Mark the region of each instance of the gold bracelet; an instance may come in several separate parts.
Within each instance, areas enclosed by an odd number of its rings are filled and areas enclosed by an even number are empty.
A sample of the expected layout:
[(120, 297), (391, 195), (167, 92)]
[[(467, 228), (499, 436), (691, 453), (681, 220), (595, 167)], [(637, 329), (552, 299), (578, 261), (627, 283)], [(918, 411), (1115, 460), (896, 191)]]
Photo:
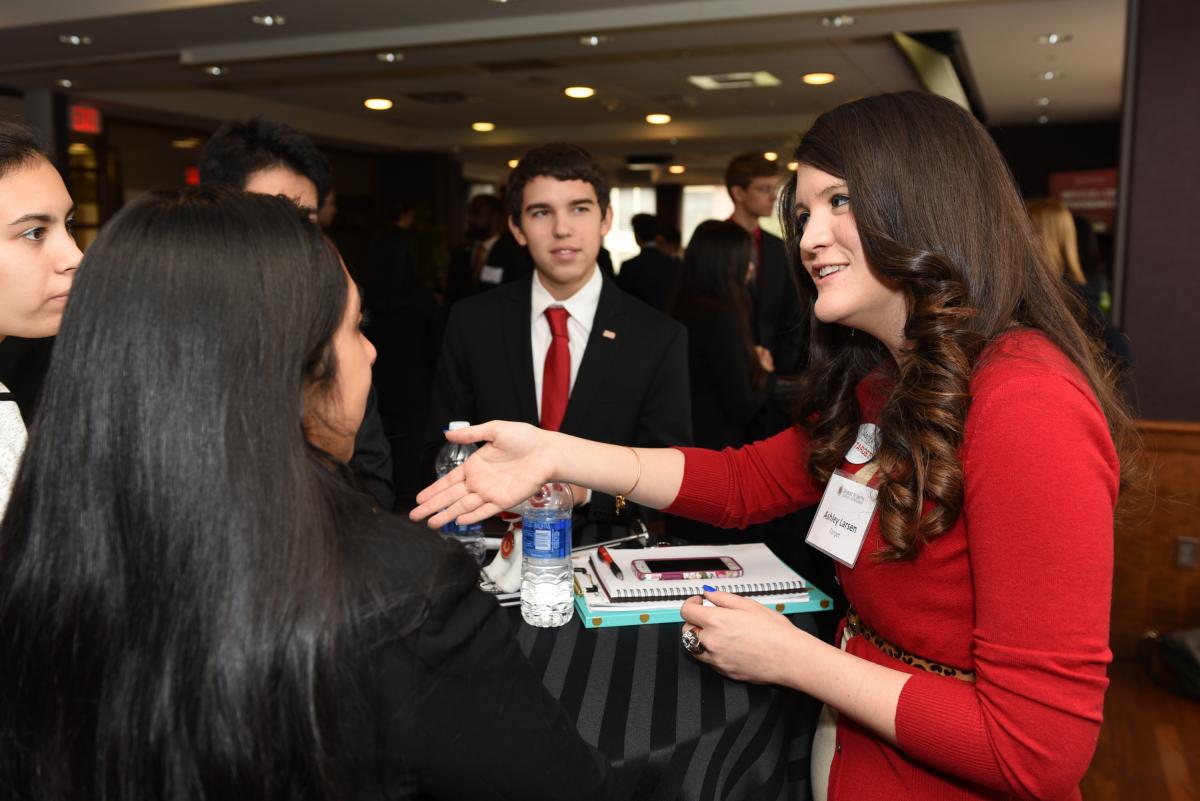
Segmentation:
[(626, 504), (626, 497), (636, 490), (642, 474), (642, 468), (639, 454), (637, 453), (636, 449), (626, 446), (635, 457), (637, 465), (637, 475), (633, 484), (628, 491), (615, 495), (615, 509), (617, 514), (621, 514)]

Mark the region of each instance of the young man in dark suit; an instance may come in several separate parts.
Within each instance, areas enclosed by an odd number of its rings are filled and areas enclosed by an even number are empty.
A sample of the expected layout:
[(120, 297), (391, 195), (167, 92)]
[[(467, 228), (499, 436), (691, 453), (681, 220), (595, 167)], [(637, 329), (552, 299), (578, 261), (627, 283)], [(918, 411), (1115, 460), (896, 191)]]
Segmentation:
[(513, 238), (507, 228), (503, 203), (493, 195), (480, 194), (469, 200), (466, 216), (466, 240), (451, 252), (446, 270), (445, 299), (447, 308), (465, 297), (493, 288), (499, 284), (524, 279), (533, 269), (527, 252)]
[[(280, 196), (292, 200), (314, 223), (331, 186), (331, 172), (327, 160), (308, 136), (287, 125), (256, 117), (246, 121), (230, 121), (222, 125), (206, 143), (200, 154), (199, 171), (201, 184), (225, 186), (250, 192)], [(375, 390), (371, 387), (363, 420), (355, 439), (354, 454), (349, 465), (362, 484), (384, 509), (391, 510), (395, 504), (391, 450), (380, 419)]]
[(653, 215), (643, 213), (632, 216), (631, 224), (635, 238), (641, 250), (638, 255), (624, 262), (617, 277), (617, 284), (627, 292), (669, 315), (675, 298), (681, 267), (679, 260), (662, 252), (657, 245), (659, 224)]
[(754, 331), (757, 343), (771, 352), (777, 372), (782, 375), (798, 372), (804, 367), (808, 322), (808, 314), (801, 308), (796, 279), (783, 240), (759, 227), (759, 218), (775, 215), (778, 196), (779, 175), (775, 164), (756, 152), (735, 157), (726, 168), (726, 186), (734, 205), (731, 220), (744, 228), (754, 239), (755, 246), (752, 250), (754, 265), (750, 282)]
[[(597, 268), (598, 253), (612, 220), (608, 186), (590, 154), (578, 147), (561, 143), (542, 146), (527, 153), (510, 175), (507, 193), (510, 230), (517, 241), (528, 248), (536, 269), (530, 277), (460, 301), (451, 311), (434, 388), (426, 460), (427, 466), (444, 440), (442, 431), (450, 421), (516, 420), (601, 441), (636, 446), (688, 445), (692, 440), (686, 333), (681, 325), (623, 292)], [(617, 512), (612, 496), (591, 496), (589, 514), (594, 519), (613, 519)], [(577, 502), (587, 502), (590, 493), (575, 487)]]

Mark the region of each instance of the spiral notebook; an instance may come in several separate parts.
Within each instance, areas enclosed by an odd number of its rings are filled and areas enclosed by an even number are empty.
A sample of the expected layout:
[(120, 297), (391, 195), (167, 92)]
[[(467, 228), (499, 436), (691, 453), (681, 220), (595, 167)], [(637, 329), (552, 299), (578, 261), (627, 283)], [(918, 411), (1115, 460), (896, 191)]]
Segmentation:
[[(749, 596), (799, 596), (808, 590), (805, 580), (784, 563), (762, 542), (719, 546), (712, 545), (610, 550), (610, 555), (623, 574), (619, 579), (597, 554), (590, 555), (592, 573), (597, 580), (607, 602), (615, 604), (682, 601), (689, 597), (702, 594), (704, 584), (723, 591)], [(737, 577), (654, 581), (639, 579), (633, 567), (634, 560), (704, 558), (706, 557), (731, 557), (742, 567), (743, 574)]]

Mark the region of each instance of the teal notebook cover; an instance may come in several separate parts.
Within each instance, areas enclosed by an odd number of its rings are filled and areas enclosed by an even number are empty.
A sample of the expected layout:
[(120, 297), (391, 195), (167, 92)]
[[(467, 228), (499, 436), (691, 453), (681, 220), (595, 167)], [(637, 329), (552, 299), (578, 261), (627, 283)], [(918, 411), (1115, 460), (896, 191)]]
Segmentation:
[[(682, 623), (682, 618), (679, 611), (680, 603), (665, 605), (654, 603), (628, 603), (617, 606), (591, 607), (589, 600), (603, 601), (603, 596), (589, 570), (576, 565), (574, 572), (575, 608), (581, 622), (587, 628), (601, 628), (661, 623)], [(833, 606), (831, 598), (805, 580), (807, 598), (799, 597), (775, 599), (764, 597), (759, 602), (784, 614), (830, 611)]]

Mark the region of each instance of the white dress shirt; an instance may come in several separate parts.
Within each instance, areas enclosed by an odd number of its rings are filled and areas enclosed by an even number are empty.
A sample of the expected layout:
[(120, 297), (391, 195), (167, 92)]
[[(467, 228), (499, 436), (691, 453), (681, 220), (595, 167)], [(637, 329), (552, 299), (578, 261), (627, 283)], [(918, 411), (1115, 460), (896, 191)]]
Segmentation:
[[(15, 401), (0, 401), (0, 516), (2, 518), (11, 493), (12, 484), (26, 444), (26, 429)], [(0, 382), (0, 393), (8, 393), (7, 388)]]
[(544, 362), (552, 340), (552, 333), (544, 311), (551, 306), (560, 306), (566, 309), (570, 315), (567, 322), (570, 358), (570, 376), (569, 389), (573, 388), (593, 325), (603, 282), (599, 267), (593, 267), (592, 277), (573, 295), (562, 301), (554, 299), (541, 283), (540, 275), (535, 271), (531, 285), (531, 339), (535, 393), (539, 420), (541, 415)]

